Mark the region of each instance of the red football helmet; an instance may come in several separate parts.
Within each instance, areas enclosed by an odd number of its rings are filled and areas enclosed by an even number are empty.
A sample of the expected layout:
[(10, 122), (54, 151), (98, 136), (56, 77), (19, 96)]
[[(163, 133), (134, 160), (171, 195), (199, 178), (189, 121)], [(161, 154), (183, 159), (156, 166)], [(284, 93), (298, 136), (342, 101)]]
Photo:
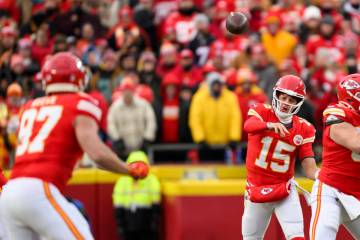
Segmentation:
[[(285, 75), (278, 80), (274, 88), (273, 97), (272, 103), (274, 110), (279, 117), (285, 119), (290, 118), (300, 110), (300, 108), (304, 101), (306, 94), (306, 89), (303, 81), (298, 77), (294, 75)], [(280, 110), (280, 106), (282, 102), (279, 99), (279, 93), (284, 93), (291, 96), (296, 98), (297, 100), (297, 104), (293, 105), (287, 103), (285, 104), (290, 105), (290, 108), (288, 112), (284, 112)]]
[(356, 73), (356, 74), (347, 75), (341, 79), (337, 87), (338, 95), (338, 100), (349, 105), (356, 110), (360, 111), (360, 74)]
[(41, 73), (46, 93), (61, 92), (75, 92), (83, 90), (86, 85), (87, 78), (86, 77), (86, 69), (79, 58), (69, 52), (60, 52), (49, 58), (44, 64), (42, 68)]

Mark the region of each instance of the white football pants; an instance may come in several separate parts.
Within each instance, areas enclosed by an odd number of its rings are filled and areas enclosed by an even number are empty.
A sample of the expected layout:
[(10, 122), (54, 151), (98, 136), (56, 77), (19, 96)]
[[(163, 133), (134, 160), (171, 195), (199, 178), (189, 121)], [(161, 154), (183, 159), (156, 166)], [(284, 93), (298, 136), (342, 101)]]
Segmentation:
[(267, 228), (271, 219), (271, 217), (274, 212), (278, 220), (285, 235), (286, 239), (291, 239), (297, 237), (304, 237), (303, 216), (298, 194), (295, 185), (292, 185), (291, 190), (289, 196), (282, 200), (274, 202), (264, 203), (254, 203), (248, 200), (245, 192), (244, 205), (245, 203), (244, 213), (242, 219), (242, 234), (244, 240), (260, 240), (264, 238), (264, 235)]
[(0, 200), (1, 213), (3, 222), (9, 239), (17, 240), (24, 239), (33, 239), (37, 235), (42, 238), (54, 240), (84, 240), (93, 239), (88, 223), (74, 205), (68, 202), (55, 186), (36, 178), (18, 178), (9, 181), (4, 187)]
[[(338, 197), (339, 191), (336, 189), (318, 180), (314, 183), (311, 195), (311, 203), (312, 213), (310, 229), (309, 233), (310, 235), (310, 240), (335, 240), (340, 224), (343, 224), (352, 235), (356, 239), (360, 239), (360, 217), (353, 220), (351, 220), (343, 205), (340, 201)], [(360, 202), (356, 203), (355, 201), (349, 208), (349, 209), (359, 207)]]

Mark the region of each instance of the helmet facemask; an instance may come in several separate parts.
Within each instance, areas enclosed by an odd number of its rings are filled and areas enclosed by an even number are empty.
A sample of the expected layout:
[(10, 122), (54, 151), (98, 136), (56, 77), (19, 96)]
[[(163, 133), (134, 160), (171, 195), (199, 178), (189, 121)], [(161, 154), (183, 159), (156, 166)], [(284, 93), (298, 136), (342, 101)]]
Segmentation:
[[(291, 91), (284, 89), (276, 89), (273, 93), (273, 95), (272, 106), (276, 114), (279, 118), (281, 122), (286, 123), (290, 123), (292, 119), (292, 116), (299, 112), (300, 108), (304, 101), (304, 97)], [(291, 104), (287, 102), (284, 102), (279, 99), (279, 96), (281, 93), (286, 94), (290, 96), (295, 98), (298, 102), (295, 104)], [(282, 106), (284, 106), (285, 104), (288, 108), (286, 112), (282, 110)]]

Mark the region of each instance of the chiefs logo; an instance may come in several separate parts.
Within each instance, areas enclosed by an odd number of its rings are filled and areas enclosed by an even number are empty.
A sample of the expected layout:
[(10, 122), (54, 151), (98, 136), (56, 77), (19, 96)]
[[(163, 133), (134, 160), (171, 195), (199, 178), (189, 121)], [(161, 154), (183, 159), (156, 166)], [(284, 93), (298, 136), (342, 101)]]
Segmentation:
[(271, 188), (264, 188), (261, 190), (261, 194), (264, 195), (266, 195), (272, 192), (274, 190)]
[(293, 139), (294, 144), (297, 145), (301, 145), (303, 141), (303, 137), (300, 135), (295, 135)]
[(342, 84), (342, 87), (346, 89), (347, 90), (351, 90), (358, 89), (360, 88), (360, 84), (357, 81), (350, 79), (346, 81), (345, 80)]

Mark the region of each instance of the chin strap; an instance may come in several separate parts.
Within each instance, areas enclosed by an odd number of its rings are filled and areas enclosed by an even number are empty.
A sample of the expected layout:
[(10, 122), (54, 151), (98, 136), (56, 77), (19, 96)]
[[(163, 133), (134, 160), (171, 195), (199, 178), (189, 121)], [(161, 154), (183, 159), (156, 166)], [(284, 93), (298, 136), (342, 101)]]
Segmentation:
[(274, 111), (276, 115), (280, 121), (281, 123), (286, 124), (290, 124), (292, 121), (293, 115), (291, 114), (292, 115), (284, 114), (284, 115), (288, 115), (286, 116), (280, 116), (284, 113), (279, 112), (276, 108), (275, 111)]

